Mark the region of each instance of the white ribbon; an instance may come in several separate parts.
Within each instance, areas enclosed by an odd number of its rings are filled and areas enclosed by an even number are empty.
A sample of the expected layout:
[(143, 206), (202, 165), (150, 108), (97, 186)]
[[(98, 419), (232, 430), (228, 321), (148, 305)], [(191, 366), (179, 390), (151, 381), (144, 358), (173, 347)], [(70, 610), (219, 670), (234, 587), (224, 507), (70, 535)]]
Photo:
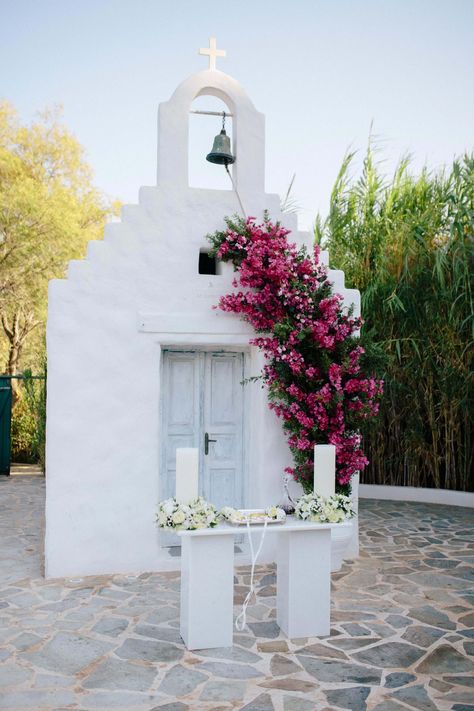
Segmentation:
[(242, 632), (246, 624), (246, 611), (252, 597), (255, 593), (254, 584), (254, 577), (255, 567), (257, 560), (262, 548), (265, 536), (268, 520), (267, 516), (264, 521), (264, 526), (257, 551), (255, 552), (252, 539), (250, 525), (249, 521), (246, 522), (248, 536), (252, 563), (251, 567), (250, 588), (248, 593), (244, 601), (241, 612), (235, 620), (235, 626), (238, 631)]

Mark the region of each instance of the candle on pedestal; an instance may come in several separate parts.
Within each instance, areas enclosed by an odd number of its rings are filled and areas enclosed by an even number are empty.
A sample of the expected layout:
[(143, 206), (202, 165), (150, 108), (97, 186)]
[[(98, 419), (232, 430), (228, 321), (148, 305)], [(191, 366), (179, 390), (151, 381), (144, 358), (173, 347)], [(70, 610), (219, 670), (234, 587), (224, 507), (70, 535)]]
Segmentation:
[(315, 445), (314, 450), (314, 475), (313, 483), (314, 493), (327, 498), (335, 493), (335, 478), (336, 464), (335, 460), (336, 450), (334, 445)]
[(198, 497), (199, 454), (198, 448), (176, 448), (176, 499), (181, 503), (188, 503)]

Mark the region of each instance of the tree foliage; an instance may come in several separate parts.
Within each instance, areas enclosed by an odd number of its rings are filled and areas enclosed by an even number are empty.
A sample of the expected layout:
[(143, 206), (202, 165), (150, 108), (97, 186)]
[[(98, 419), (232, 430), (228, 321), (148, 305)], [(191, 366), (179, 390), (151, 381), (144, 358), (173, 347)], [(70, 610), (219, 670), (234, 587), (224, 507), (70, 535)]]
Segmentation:
[(365, 425), (366, 450), (371, 464), (364, 474), (365, 483), (398, 484), (470, 490), (474, 489), (472, 412), (473, 400), (473, 343), (474, 313), (472, 287), (474, 260), (474, 156), (467, 155), (455, 162), (449, 171), (431, 173), (425, 168), (417, 178), (409, 172), (409, 159), (402, 159), (390, 180), (383, 177), (375, 160), (373, 148), (369, 146), (360, 177), (354, 180), (349, 174), (354, 154), (346, 155), (332, 192), (330, 211), (326, 221), (316, 220), (316, 240), (329, 248), (332, 266), (345, 270), (347, 282), (362, 291), (362, 311), (365, 322), (362, 338), (366, 350), (378, 358), (379, 370), (385, 381), (385, 395), (381, 409), (381, 417)]
[(59, 110), (44, 112), (29, 126), (22, 125), (13, 107), (5, 101), (0, 106), (0, 312), (3, 337), (1, 347), (7, 374), (16, 374), (21, 367), (25, 348), (27, 365), (35, 365), (40, 362), (47, 308), (47, 288), (49, 279), (63, 277), (69, 260), (84, 257), (86, 242), (101, 237), (106, 219), (114, 211), (114, 207), (92, 184), (92, 172), (85, 159), (82, 147), (61, 122)]

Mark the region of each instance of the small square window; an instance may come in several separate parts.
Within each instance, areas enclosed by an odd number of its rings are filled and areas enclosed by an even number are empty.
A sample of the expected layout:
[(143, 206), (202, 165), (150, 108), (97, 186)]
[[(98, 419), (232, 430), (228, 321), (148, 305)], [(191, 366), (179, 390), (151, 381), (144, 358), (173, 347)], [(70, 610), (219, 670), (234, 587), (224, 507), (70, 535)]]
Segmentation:
[(217, 275), (217, 262), (216, 257), (211, 257), (208, 252), (200, 251), (199, 256), (199, 261), (198, 270), (199, 274), (208, 275)]

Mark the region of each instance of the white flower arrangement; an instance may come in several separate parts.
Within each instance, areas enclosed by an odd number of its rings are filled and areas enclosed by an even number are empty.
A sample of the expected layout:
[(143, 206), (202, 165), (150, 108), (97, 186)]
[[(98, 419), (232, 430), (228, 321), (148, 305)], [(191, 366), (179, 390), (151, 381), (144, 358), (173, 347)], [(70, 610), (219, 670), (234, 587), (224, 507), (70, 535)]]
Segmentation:
[(216, 508), (202, 497), (198, 498), (186, 504), (178, 502), (176, 498), (170, 498), (159, 503), (156, 518), (157, 525), (161, 528), (169, 530), (194, 530), (215, 527), (219, 521), (219, 515)]
[(324, 498), (315, 494), (308, 494), (303, 496), (296, 502), (295, 509), (295, 514), (297, 518), (308, 521), (319, 521), (324, 507)]
[(233, 508), (234, 507), (226, 506), (221, 509), (219, 513), (221, 517), (225, 520), (230, 520), (237, 512), (238, 514), (238, 510)]
[(334, 494), (326, 499), (319, 495), (313, 493), (302, 496), (297, 502), (295, 508), (295, 514), (297, 518), (308, 521), (324, 523), (340, 523), (353, 517), (355, 513), (351, 498), (341, 494)]
[(280, 522), (285, 520), (286, 514), (282, 508), (276, 506), (272, 506), (265, 509), (246, 510), (239, 509), (235, 509), (231, 507), (224, 507), (220, 512), (221, 517), (229, 522), (241, 524), (249, 522), (250, 523), (263, 523), (265, 520), (273, 522)]

